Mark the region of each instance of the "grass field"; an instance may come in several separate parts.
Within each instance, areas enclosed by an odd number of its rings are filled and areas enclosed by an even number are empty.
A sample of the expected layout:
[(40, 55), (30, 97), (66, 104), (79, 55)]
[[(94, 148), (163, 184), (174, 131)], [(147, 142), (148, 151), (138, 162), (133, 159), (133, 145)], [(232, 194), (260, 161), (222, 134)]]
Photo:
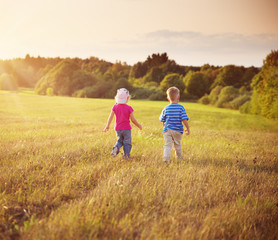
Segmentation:
[(173, 158), (171, 163), (167, 165), (162, 162), (163, 141), (162, 126), (158, 119), (160, 113), (167, 101), (156, 102), (131, 100), (129, 103), (134, 109), (135, 118), (144, 126), (142, 132), (134, 126), (132, 133), (133, 147), (130, 160), (122, 160), (121, 156), (110, 158), (111, 147), (115, 144), (115, 133), (112, 128), (106, 133), (102, 132), (114, 100), (36, 96), (30, 91), (12, 93), (0, 91), (0, 239), (274, 239), (278, 237), (278, 123), (258, 116), (244, 115), (232, 110), (222, 109), (191, 103), (183, 103), (190, 118), (191, 135), (183, 137), (182, 143), (184, 160), (180, 161)]

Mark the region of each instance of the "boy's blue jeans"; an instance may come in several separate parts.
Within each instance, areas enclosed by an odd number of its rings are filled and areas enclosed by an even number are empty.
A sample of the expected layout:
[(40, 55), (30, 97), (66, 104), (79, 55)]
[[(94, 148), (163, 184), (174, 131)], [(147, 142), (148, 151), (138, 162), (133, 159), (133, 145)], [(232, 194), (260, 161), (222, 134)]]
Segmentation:
[(114, 147), (118, 147), (118, 152), (123, 145), (124, 152), (124, 156), (129, 157), (130, 157), (130, 152), (132, 147), (131, 140), (131, 130), (119, 130), (121, 131), (116, 131), (117, 141)]

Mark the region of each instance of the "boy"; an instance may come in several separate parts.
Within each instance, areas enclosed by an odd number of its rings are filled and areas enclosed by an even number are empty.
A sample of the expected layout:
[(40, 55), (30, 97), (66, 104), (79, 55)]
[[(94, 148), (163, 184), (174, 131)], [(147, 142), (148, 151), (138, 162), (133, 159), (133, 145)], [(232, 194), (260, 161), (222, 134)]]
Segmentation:
[[(178, 88), (174, 87), (170, 87), (166, 92), (167, 94), (167, 98), (170, 104), (165, 107), (160, 115), (159, 120), (163, 123), (164, 129), (163, 127), (164, 142), (165, 140), (163, 159), (166, 163), (170, 162), (170, 158), (172, 146), (174, 142), (176, 156), (182, 159), (181, 141), (183, 132), (184, 130), (188, 136), (190, 133), (188, 122), (188, 117), (183, 106), (178, 104), (180, 97), (180, 92)], [(185, 131), (183, 127), (183, 123), (186, 128)]]

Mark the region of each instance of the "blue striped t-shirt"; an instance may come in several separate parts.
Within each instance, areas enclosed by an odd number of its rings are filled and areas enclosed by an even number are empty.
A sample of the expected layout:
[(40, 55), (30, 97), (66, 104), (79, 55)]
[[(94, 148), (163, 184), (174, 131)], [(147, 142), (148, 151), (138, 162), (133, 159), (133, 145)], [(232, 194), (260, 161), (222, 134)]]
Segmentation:
[(177, 103), (172, 103), (168, 105), (162, 110), (159, 120), (162, 122), (164, 122), (164, 127), (163, 132), (164, 132), (168, 129), (174, 130), (179, 132), (183, 134), (184, 129), (183, 126), (182, 121), (186, 119), (187, 120), (189, 119), (183, 106)]

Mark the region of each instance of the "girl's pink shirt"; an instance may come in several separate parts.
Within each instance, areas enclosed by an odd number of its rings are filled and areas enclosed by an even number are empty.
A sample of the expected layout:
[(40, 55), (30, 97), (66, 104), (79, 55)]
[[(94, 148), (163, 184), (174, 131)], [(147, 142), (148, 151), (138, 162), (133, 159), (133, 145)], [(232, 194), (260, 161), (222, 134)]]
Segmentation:
[(112, 109), (114, 112), (116, 116), (116, 120), (115, 129), (117, 131), (124, 130), (128, 130), (132, 128), (130, 124), (130, 114), (134, 111), (132, 107), (126, 104), (115, 104)]

